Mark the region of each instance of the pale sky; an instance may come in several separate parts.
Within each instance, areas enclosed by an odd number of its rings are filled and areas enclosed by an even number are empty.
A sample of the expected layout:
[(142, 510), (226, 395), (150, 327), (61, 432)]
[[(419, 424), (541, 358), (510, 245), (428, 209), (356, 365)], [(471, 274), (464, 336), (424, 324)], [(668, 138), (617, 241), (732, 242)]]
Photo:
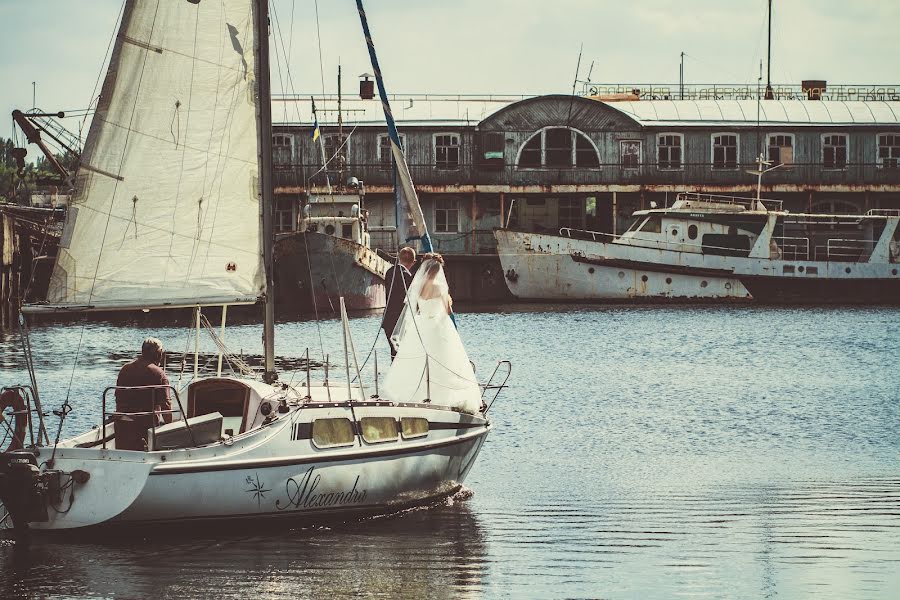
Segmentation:
[[(686, 83), (756, 83), (760, 61), (766, 54), (766, 0), (367, 0), (365, 4), (389, 93), (510, 94), (570, 93), (579, 50), (583, 43), (580, 77), (606, 83), (678, 83), (679, 52), (685, 52)], [(36, 82), (36, 106), (49, 111), (80, 109), (89, 104), (123, 0), (0, 0), (0, 111), (32, 107), (32, 81)], [(900, 84), (900, 33), (900, 0), (774, 0), (772, 82), (798, 84), (803, 79), (824, 79), (833, 84)], [(317, 0), (326, 92), (335, 92), (338, 60), (343, 66), (345, 93), (355, 94), (358, 74), (371, 71), (354, 0)], [(273, 0), (274, 45), (291, 47), (290, 67), (295, 90), (305, 94), (322, 92), (316, 25), (316, 0)], [(11, 136), (11, 119), (6, 115), (0, 127), (0, 137)], [(77, 133), (80, 120), (66, 118), (65, 125)], [(273, 92), (278, 92), (278, 76), (273, 65)]]

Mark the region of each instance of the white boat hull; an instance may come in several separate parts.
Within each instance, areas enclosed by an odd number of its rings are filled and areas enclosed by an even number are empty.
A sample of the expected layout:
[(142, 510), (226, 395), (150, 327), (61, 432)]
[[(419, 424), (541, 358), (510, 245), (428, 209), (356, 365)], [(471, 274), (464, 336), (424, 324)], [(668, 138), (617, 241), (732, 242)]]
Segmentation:
[[(346, 402), (346, 389), (313, 389), (317, 398), (331, 396), (331, 401), (316, 403), (297, 401), (268, 423), (227, 440), (198, 447), (149, 452), (112, 449), (112, 424), (103, 431), (109, 447), (104, 450), (99, 428), (60, 444), (51, 465), (42, 464), (43, 477), (49, 469), (62, 473), (62, 494), (48, 501), (47, 521), (31, 521), (31, 530), (57, 531), (124, 526), (148, 526), (241, 520), (286, 520), (317, 523), (393, 512), (415, 505), (425, 504), (458, 491), (476, 460), (491, 426), (485, 418), (427, 404), (395, 404), (383, 399)], [(428, 434), (375, 442), (367, 441), (359, 424), (365, 417), (415, 418), (428, 420)], [(352, 442), (336, 447), (319, 447), (314, 441), (312, 423), (317, 419), (345, 419), (357, 425)], [(86, 481), (76, 481), (79, 470), (89, 476)]]
[(664, 251), (654, 249), (553, 235), (502, 230), (495, 230), (498, 252), (509, 290), (516, 298), (526, 300), (578, 301), (691, 300), (750, 300), (750, 294), (737, 278), (711, 273), (694, 274), (686, 273), (676, 264), (654, 263), (654, 255)]

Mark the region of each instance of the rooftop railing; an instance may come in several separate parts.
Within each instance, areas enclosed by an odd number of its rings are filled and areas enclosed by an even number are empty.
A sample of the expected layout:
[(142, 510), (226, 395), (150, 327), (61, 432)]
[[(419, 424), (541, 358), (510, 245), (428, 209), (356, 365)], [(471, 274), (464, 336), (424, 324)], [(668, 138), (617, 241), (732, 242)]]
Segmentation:
[[(662, 83), (604, 83), (582, 82), (582, 96), (604, 96), (617, 99), (652, 100), (755, 100), (759, 98), (765, 99), (766, 87), (755, 84), (701, 83), (683, 85)], [(900, 101), (900, 84), (827, 84), (820, 86), (807, 86), (795, 84), (777, 84), (772, 86), (773, 99), (778, 100), (824, 100), (847, 101)]]

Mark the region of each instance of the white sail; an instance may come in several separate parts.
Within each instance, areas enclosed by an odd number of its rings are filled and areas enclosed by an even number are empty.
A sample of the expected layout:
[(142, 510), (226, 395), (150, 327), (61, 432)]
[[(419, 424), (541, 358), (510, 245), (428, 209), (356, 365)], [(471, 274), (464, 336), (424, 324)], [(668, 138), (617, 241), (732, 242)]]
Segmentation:
[(262, 260), (254, 67), (255, 33), (250, 0), (128, 0), (98, 105), (85, 146), (76, 182), (77, 193), (70, 208), (48, 295), (49, 304), (74, 307), (119, 308), (245, 302), (255, 301), (265, 289)]

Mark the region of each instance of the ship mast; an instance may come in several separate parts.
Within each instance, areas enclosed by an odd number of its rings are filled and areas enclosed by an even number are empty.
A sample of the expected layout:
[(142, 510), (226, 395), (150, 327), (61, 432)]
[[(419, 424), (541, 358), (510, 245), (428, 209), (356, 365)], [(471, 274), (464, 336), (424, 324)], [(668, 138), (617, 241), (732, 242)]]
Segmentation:
[(259, 163), (259, 175), (263, 234), (263, 255), (266, 283), (264, 298), (264, 382), (272, 384), (277, 378), (274, 362), (274, 219), (273, 211), (274, 207), (272, 131), (270, 76), (269, 70), (268, 9), (268, 0), (254, 0), (256, 37), (256, 59), (255, 63), (257, 87), (257, 120), (260, 158)]
[(767, 84), (765, 94), (765, 99), (770, 100), (775, 98), (771, 84), (771, 46), (772, 24), (772, 0), (768, 0), (768, 40), (767, 63)]

